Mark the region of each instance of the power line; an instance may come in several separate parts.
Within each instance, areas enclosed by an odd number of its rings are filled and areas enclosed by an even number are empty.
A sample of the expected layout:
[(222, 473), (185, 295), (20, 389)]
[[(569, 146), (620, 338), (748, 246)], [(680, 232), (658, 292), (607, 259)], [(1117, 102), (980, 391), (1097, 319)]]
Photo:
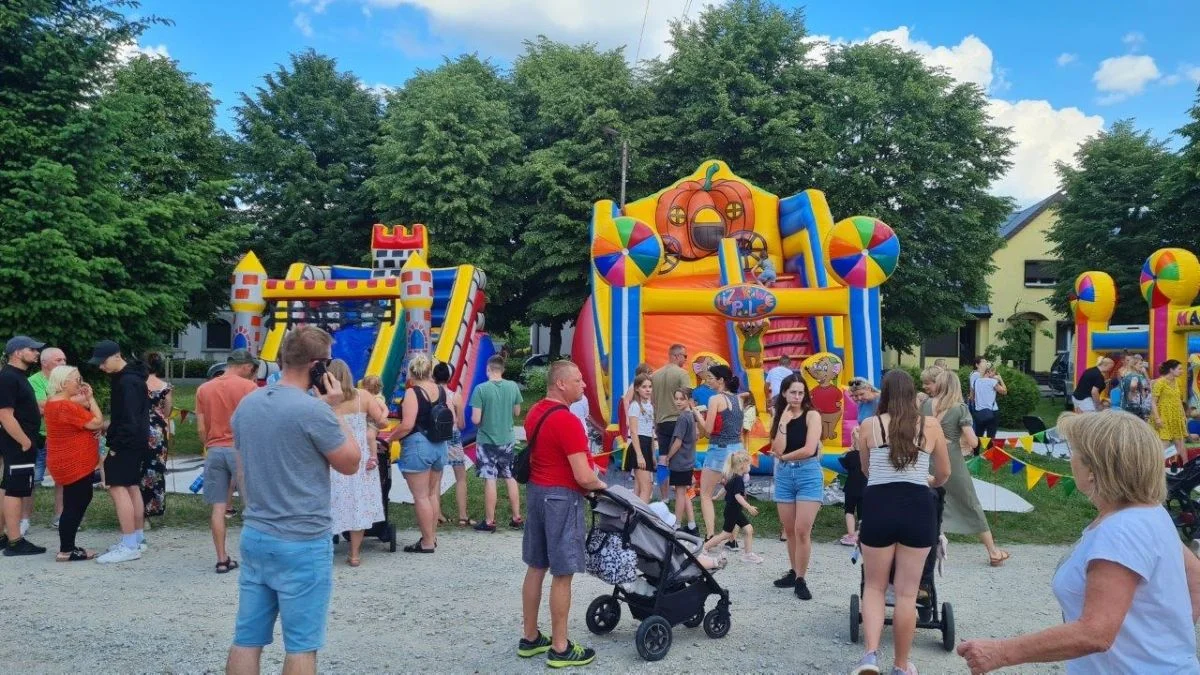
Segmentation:
[(692, 0), (687, 0), (683, 11), (682, 20), (686, 21), (687, 18), (690, 11), (690, 7), (692, 3)]
[(634, 66), (636, 67), (640, 59), (640, 50), (641, 48), (650, 5), (650, 0), (646, 0), (644, 14), (636, 52), (635, 53), (635, 57)]

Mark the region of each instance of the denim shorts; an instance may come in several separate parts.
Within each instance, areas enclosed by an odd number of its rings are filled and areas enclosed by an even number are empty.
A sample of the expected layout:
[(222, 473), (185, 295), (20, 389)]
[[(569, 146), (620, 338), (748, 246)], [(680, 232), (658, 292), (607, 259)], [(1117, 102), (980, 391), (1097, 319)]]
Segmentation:
[(421, 432), (413, 432), (402, 440), (402, 452), (397, 464), (403, 473), (418, 473), (428, 471), (442, 471), (448, 459), (448, 441), (433, 443)]
[(778, 467), (775, 474), (774, 501), (778, 503), (813, 502), (822, 503), (824, 489), (824, 479), (819, 458), (813, 458), (799, 461), (777, 462)]
[(238, 607), (233, 645), (241, 647), (261, 647), (271, 644), (276, 615), (281, 619), (285, 653), (300, 653), (317, 651), (324, 646), (328, 610), (333, 583), (332, 571), (333, 549), (332, 538), (326, 534), (315, 539), (294, 541), (281, 539), (264, 533), (247, 525), (243, 527), (240, 543), (241, 559)]
[(703, 469), (721, 472), (724, 470), (727, 457), (734, 452), (743, 451), (743, 444), (739, 442), (721, 446), (710, 443), (705, 454)]

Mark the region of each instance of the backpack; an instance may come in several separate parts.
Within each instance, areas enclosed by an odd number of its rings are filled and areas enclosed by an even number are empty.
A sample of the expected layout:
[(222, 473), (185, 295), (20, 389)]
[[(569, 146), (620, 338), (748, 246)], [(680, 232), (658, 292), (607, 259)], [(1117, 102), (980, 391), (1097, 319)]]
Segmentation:
[(525, 448), (518, 450), (515, 454), (512, 466), (512, 476), (518, 483), (523, 485), (529, 482), (531, 474), (531, 460), (530, 456), (535, 442), (543, 424), (549, 417), (560, 410), (568, 409), (567, 406), (559, 404), (553, 407), (540, 418), (526, 444)]
[[(432, 402), (428, 418), (428, 427), (422, 430), (429, 442), (438, 443), (452, 440), (455, 424), (454, 413), (448, 405), (445, 389), (439, 385), (440, 396), (436, 402)], [(417, 392), (421, 392), (422, 398), (428, 399), (421, 387), (416, 387)]]

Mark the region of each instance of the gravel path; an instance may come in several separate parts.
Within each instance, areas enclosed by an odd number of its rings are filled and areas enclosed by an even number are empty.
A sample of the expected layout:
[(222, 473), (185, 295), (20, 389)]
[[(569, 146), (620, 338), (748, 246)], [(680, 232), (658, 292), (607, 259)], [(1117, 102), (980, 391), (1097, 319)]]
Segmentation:
[[(0, 658), (6, 672), (213, 672), (222, 670), (235, 616), (237, 573), (215, 576), (208, 532), (193, 530), (158, 530), (150, 533), (152, 549), (140, 560), (110, 568), (90, 563), (56, 564), (50, 555), (0, 559), (0, 586), (6, 595)], [(519, 534), (509, 531), (488, 535), (454, 529), (442, 534), (436, 555), (389, 554), (378, 542), (367, 542), (361, 568), (346, 567), (344, 545), (338, 547), (328, 640), (319, 660), (324, 672), (546, 672), (543, 659), (522, 660), (514, 655), (520, 622), (519, 586), (523, 573)], [(633, 639), (637, 624), (625, 610), (620, 624), (609, 636), (591, 636), (584, 627), (583, 608), (608, 588), (592, 577), (577, 577), (570, 627), (573, 636), (598, 649), (597, 667), (612, 672), (762, 672), (845, 673), (862, 651), (848, 639), (848, 599), (858, 588), (859, 569), (849, 563), (849, 549), (835, 544), (817, 544), (809, 582), (816, 599), (805, 604), (769, 584), (787, 567), (784, 545), (771, 538), (757, 547), (768, 561), (762, 565), (743, 564), (735, 555), (717, 579), (732, 592), (732, 630), (723, 640), (709, 640), (701, 629), (675, 628), (673, 648), (665, 660), (653, 665), (638, 658)], [(938, 587), (941, 599), (955, 605), (958, 636), (1004, 636), (1056, 624), (1062, 619), (1049, 590), (1049, 577), (1066, 547), (1014, 546), (1008, 566), (989, 569), (979, 545), (951, 544), (949, 565)], [(923, 673), (964, 672), (964, 662), (941, 649), (938, 631), (918, 630), (913, 657)], [(264, 672), (279, 672), (283, 650), (277, 633), (276, 642), (264, 651)], [(89, 530), (80, 534), (81, 545), (102, 549), (114, 535)], [(36, 527), (29, 536), (43, 545), (56, 542), (55, 533)], [(890, 629), (886, 629), (881, 657), (890, 664)], [(1043, 666), (1010, 672), (1058, 672), (1057, 667)], [(401, 542), (417, 538), (410, 530), (401, 534)], [(543, 608), (543, 625), (548, 631), (548, 609)], [(233, 529), (234, 551), (239, 530)]]

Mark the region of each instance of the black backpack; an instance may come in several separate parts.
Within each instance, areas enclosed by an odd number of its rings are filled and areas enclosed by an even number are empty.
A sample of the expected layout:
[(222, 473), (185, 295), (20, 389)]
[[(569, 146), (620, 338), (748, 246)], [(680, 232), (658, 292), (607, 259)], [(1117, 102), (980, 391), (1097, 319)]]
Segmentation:
[[(421, 430), (430, 442), (437, 443), (448, 441), (452, 439), (455, 423), (453, 410), (447, 405), (447, 398), (445, 389), (439, 385), (439, 397), (436, 402), (432, 402), (428, 418), (428, 426)], [(421, 394), (422, 398), (428, 399), (420, 387), (415, 387)]]

